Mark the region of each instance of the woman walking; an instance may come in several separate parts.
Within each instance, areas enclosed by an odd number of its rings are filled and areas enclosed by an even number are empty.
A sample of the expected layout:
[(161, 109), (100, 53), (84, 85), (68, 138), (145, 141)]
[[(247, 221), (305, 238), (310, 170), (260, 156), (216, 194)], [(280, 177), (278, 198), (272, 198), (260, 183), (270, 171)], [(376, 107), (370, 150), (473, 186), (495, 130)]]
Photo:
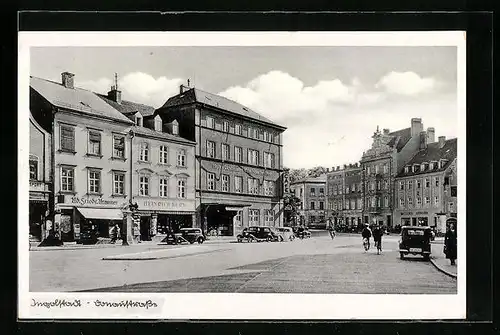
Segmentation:
[(445, 239), (444, 252), (446, 256), (447, 259), (450, 259), (451, 265), (455, 265), (455, 261), (457, 257), (457, 238), (455, 225), (452, 224), (448, 225), (447, 230), (445, 234)]

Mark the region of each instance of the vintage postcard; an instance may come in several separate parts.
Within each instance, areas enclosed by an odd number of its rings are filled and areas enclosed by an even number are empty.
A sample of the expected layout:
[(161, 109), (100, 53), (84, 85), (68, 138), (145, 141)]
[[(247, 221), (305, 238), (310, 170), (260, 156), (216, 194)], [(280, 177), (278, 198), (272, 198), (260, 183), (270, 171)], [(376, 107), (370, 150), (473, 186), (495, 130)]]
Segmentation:
[(281, 319), (285, 320), (392, 319), (464, 319), (466, 302), (465, 147), (465, 32), (91, 32), (19, 32), (19, 243), (19, 319)]

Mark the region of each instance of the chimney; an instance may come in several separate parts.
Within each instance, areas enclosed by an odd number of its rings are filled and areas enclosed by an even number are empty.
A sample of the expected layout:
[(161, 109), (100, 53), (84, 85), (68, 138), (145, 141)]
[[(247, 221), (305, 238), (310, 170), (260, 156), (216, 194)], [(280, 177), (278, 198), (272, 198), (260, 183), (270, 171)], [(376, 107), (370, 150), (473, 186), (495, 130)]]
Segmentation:
[(180, 94), (181, 94), (191, 89), (190, 87), (183, 84), (181, 84), (180, 87)]
[(337, 166), (336, 170), (339, 171), (340, 170), (340, 166)]
[(421, 118), (412, 118), (411, 121), (411, 135), (412, 137), (417, 135), (420, 134), (421, 131), (423, 131), (423, 126)]
[(328, 173), (329, 172), (329, 168), (326, 168), (326, 172)]
[(386, 135), (388, 135), (390, 131), (389, 129), (385, 128), (383, 130), (383, 134)]
[(113, 101), (119, 104), (121, 104), (122, 101), (121, 96), (121, 91), (116, 88), (117, 87), (113, 85), (112, 87), (111, 85), (111, 89), (107, 94), (108, 98)]
[(346, 170), (347, 166), (346, 164), (342, 165), (344, 166), (344, 170), (345, 168)]
[(438, 139), (439, 144), (439, 148), (441, 148), (445, 145), (446, 139), (446, 137), (444, 136), (439, 136)]
[(427, 143), (434, 143), (435, 141), (435, 128), (431, 127), (430, 127), (428, 128), (427, 129)]
[(62, 78), (62, 85), (67, 88), (73, 89), (74, 87), (74, 74), (68, 72), (64, 72), (61, 74)]
[(427, 133), (425, 131), (421, 131), (423, 132), (420, 132), (420, 150), (423, 150), (427, 148)]

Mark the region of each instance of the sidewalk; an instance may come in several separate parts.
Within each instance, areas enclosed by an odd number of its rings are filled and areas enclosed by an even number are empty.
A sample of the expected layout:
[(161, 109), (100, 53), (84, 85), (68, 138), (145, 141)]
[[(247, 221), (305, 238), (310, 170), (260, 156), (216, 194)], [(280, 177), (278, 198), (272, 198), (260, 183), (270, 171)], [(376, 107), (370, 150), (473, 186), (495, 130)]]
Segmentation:
[(444, 238), (438, 238), (437, 236), (435, 240), (431, 242), (431, 252), (432, 252), (430, 261), (438, 270), (452, 277), (457, 278), (457, 266), (458, 260), (455, 261), (455, 265), (451, 265), (449, 259), (447, 259), (443, 251), (444, 243)]

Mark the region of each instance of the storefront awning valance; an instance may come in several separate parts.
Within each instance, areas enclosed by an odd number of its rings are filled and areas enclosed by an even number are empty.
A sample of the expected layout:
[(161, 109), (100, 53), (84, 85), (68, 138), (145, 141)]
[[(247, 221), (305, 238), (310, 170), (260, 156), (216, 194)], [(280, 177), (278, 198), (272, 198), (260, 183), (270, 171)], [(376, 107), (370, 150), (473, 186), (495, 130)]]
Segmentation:
[(108, 209), (100, 208), (78, 208), (78, 211), (87, 219), (93, 219), (116, 220), (122, 220), (123, 218), (123, 214), (121, 210), (120, 209), (112, 208)]

